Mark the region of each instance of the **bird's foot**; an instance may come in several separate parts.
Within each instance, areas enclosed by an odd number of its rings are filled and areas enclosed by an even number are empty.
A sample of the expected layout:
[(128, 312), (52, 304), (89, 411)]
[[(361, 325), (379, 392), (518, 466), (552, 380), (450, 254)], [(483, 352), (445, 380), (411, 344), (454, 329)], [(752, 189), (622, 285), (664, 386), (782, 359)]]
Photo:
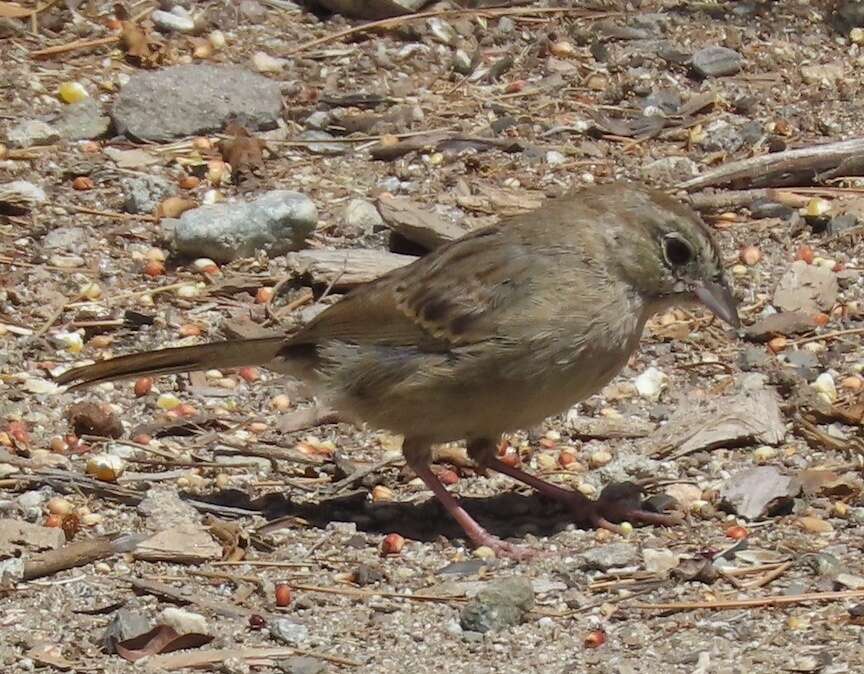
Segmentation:
[(479, 546), (488, 548), (494, 552), (496, 558), (503, 559), (510, 559), (516, 561), (529, 561), (543, 556), (543, 553), (527, 547), (509, 543), (487, 533), (483, 540), (474, 540)]
[(574, 491), (574, 495), (582, 498), (573, 498), (573, 507), (593, 527), (606, 529), (618, 533), (625, 533), (620, 524), (625, 522), (633, 524), (637, 523), (666, 526), (678, 526), (684, 521), (679, 515), (647, 511), (641, 507), (641, 489), (637, 484), (630, 482), (609, 484), (601, 493), (596, 501), (591, 501)]

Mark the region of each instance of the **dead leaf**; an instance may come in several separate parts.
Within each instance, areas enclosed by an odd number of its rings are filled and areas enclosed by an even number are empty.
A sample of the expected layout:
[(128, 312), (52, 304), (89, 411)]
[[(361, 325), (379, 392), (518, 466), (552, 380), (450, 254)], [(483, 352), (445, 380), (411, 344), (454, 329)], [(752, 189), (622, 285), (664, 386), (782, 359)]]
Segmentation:
[(140, 168), (160, 163), (160, 159), (154, 155), (142, 149), (122, 150), (111, 147), (106, 147), (103, 151), (111, 160), (115, 162), (118, 168), (133, 169)]
[(378, 201), (378, 210), (386, 225), (394, 232), (408, 240), (428, 250), (432, 250), (447, 242), (465, 235), (465, 229), (440, 217), (424, 206), (403, 198), (394, 197), (390, 195), (382, 195)]
[(106, 404), (98, 404), (90, 402), (75, 403), (69, 407), (66, 415), (74, 432), (77, 436), (88, 435), (93, 435), (101, 437), (120, 438), (123, 433), (122, 423), (111, 407)]
[(859, 480), (852, 474), (839, 475), (833, 471), (822, 469), (807, 469), (800, 472), (793, 481), (793, 485), (799, 485), (804, 494), (808, 496), (827, 496), (837, 498), (847, 498), (860, 492), (862, 486)]
[(220, 142), (219, 149), (223, 160), (231, 166), (232, 173), (237, 183), (241, 182), (245, 175), (258, 173), (262, 169), (264, 164), (262, 151), (267, 147), (264, 142), (251, 134), (248, 130), (233, 120), (225, 129), (225, 133), (232, 134), (232, 138)]
[(790, 512), (794, 497), (798, 492), (798, 488), (793, 479), (781, 473), (775, 466), (761, 466), (734, 473), (722, 486), (720, 492), (721, 502), (720, 507), (727, 511), (749, 520)]
[(121, 31), (119, 41), (120, 47), (132, 61), (143, 67), (156, 65), (156, 51), (155, 46), (148, 33), (138, 24), (131, 20), (131, 15), (123, 4), (117, 3), (114, 7), (115, 16), (121, 21)]
[(148, 632), (126, 640), (117, 644), (117, 653), (127, 661), (135, 662), (145, 657), (185, 649), (200, 648), (213, 640), (213, 636), (195, 633), (180, 635), (171, 627), (163, 624), (158, 625)]

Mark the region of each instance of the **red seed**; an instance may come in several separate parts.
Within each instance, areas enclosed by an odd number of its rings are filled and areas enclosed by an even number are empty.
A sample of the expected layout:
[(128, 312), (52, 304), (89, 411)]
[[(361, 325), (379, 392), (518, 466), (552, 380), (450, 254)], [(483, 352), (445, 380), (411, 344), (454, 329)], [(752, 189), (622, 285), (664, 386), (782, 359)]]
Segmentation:
[(22, 421), (13, 421), (8, 424), (8, 433), (15, 443), (22, 446), (27, 446), (30, 442), (30, 435), (26, 423)]
[(445, 485), (448, 486), (456, 484), (459, 480), (458, 474), (454, 471), (447, 468), (445, 468), (440, 470), (437, 474), (438, 479)]
[(507, 85), (505, 89), (505, 93), (519, 93), (525, 88), (526, 84), (526, 80), (516, 80), (511, 82)]
[(198, 177), (190, 175), (184, 175), (179, 181), (179, 186), (183, 189), (194, 189), (199, 186), (201, 181)]
[(725, 535), (729, 538), (735, 540), (741, 540), (747, 537), (749, 533), (746, 528), (736, 525), (732, 525), (726, 529)]
[(823, 313), (817, 313), (813, 318), (814, 324), (820, 327), (826, 326), (830, 322), (830, 318), (827, 314)]
[(266, 620), (261, 615), (255, 614), (251, 614), (248, 619), (248, 623), (250, 628), (254, 630), (258, 630), (263, 629), (266, 625)]
[(238, 370), (238, 374), (241, 378), (247, 382), (251, 382), (256, 381), (259, 377), (259, 373), (256, 367), (243, 367)]
[(265, 304), (271, 300), (273, 296), (273, 289), (270, 287), (260, 287), (256, 294), (256, 303), (261, 304)]
[(199, 336), (203, 333), (203, 328), (199, 324), (193, 323), (188, 323), (180, 326), (179, 330), (179, 334), (184, 337)]
[(62, 526), (63, 516), (59, 514), (50, 514), (45, 518), (44, 525), (45, 527), (54, 528), (59, 528)]
[(571, 452), (567, 451), (563, 451), (559, 454), (558, 461), (559, 465), (564, 468), (576, 462), (577, 458), (575, 454)]
[(382, 556), (397, 555), (401, 553), (405, 543), (404, 537), (397, 533), (391, 533), (384, 537), (381, 546), (381, 552)]
[(143, 267), (143, 272), (147, 277), (155, 278), (165, 274), (165, 267), (162, 262), (155, 260), (148, 260)]
[(289, 585), (282, 583), (276, 585), (275, 590), (275, 602), (277, 607), (285, 607), (291, 604), (293, 598), (291, 588)]
[(134, 387), (134, 395), (137, 397), (143, 397), (151, 392), (153, 384), (153, 380), (149, 377), (143, 377), (136, 380)]
[(584, 642), (585, 648), (598, 648), (606, 643), (607, 636), (604, 630), (598, 629), (597, 630), (593, 630), (586, 635)]
[(198, 414), (198, 410), (192, 405), (188, 403), (181, 403), (172, 411), (175, 411), (179, 417), (190, 417), (194, 416)]
[(86, 176), (78, 176), (73, 180), (72, 185), (73, 189), (80, 191), (84, 191), (94, 189), (95, 185), (92, 179)]
[(513, 452), (511, 453), (507, 453), (500, 457), (500, 461), (506, 465), (512, 467), (518, 467), (521, 463), (520, 457), (517, 453)]
[(809, 245), (803, 245), (799, 247), (796, 253), (796, 259), (804, 261), (808, 264), (812, 264), (814, 257), (814, 253), (812, 249)]

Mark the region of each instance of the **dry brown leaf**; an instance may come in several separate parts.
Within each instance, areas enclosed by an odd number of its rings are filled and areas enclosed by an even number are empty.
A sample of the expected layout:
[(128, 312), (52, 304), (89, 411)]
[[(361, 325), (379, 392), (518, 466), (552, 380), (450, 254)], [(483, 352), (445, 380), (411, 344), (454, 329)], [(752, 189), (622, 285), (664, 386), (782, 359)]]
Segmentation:
[(232, 174), (235, 178), (235, 182), (240, 182), (244, 174), (255, 173), (263, 168), (263, 151), (266, 146), (264, 142), (254, 136), (244, 127), (233, 120), (225, 129), (226, 133), (230, 134), (234, 137), (220, 142), (219, 149), (223, 160), (231, 166)]
[(121, 32), (119, 40), (119, 44), (128, 57), (139, 65), (144, 66), (151, 66), (156, 65), (157, 57), (155, 46), (146, 31), (138, 24), (131, 20), (130, 11), (121, 3), (115, 3), (114, 8), (115, 15), (121, 22)]
[(213, 636), (202, 634), (192, 633), (179, 635), (172, 627), (162, 624), (145, 633), (124, 641), (117, 644), (117, 653), (127, 661), (135, 662), (145, 657), (184, 649), (199, 648), (213, 640)]

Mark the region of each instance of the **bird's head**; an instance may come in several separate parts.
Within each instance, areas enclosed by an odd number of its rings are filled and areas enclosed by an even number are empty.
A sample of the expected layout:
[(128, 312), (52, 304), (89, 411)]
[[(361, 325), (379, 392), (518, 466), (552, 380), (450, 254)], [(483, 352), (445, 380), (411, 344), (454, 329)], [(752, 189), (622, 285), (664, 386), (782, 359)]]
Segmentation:
[(724, 272), (719, 249), (711, 231), (693, 210), (662, 192), (635, 185), (626, 185), (615, 193), (607, 192), (597, 195), (600, 202), (610, 200), (604, 210), (615, 215), (607, 217), (604, 232), (610, 260), (620, 274), (644, 299), (649, 307), (658, 308), (678, 303), (700, 303), (725, 322), (737, 328), (739, 324), (736, 303)]

